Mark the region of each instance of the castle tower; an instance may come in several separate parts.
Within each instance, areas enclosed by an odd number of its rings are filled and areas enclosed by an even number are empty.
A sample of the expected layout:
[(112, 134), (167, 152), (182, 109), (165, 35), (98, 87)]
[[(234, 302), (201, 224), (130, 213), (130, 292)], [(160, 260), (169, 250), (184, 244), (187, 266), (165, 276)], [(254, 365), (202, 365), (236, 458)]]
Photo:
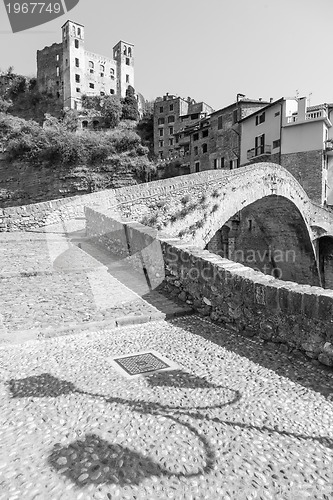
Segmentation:
[(84, 38), (84, 28), (81, 24), (75, 23), (71, 21), (67, 21), (62, 27), (62, 36), (63, 56), (62, 60), (63, 86), (63, 91), (64, 107), (68, 107), (72, 109), (81, 109), (81, 93), (85, 86), (85, 61)]
[(116, 62), (117, 66), (117, 95), (120, 97), (125, 97), (128, 86), (132, 86), (134, 89), (134, 56), (133, 51), (135, 45), (120, 41), (113, 47), (113, 58)]

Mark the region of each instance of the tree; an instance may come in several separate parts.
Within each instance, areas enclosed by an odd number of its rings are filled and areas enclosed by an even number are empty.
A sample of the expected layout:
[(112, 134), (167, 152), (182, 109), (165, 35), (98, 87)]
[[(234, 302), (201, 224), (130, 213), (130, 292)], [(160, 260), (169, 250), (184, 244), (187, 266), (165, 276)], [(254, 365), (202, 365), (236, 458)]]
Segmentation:
[(4, 99), (0, 97), (0, 112), (7, 113), (9, 109), (12, 105), (12, 102)]
[(69, 108), (65, 108), (63, 114), (63, 126), (67, 131), (74, 132), (77, 130), (78, 126), (78, 120), (79, 114), (77, 110), (74, 110)]
[(122, 115), (122, 106), (120, 101), (117, 96), (108, 96), (103, 99), (101, 106), (101, 114), (104, 119), (105, 126), (109, 128), (115, 128), (119, 123), (120, 119)]
[(138, 119), (138, 104), (135, 95), (135, 91), (133, 87), (128, 85), (128, 89), (126, 91), (126, 96), (122, 101), (122, 119), (134, 120), (137, 121)]

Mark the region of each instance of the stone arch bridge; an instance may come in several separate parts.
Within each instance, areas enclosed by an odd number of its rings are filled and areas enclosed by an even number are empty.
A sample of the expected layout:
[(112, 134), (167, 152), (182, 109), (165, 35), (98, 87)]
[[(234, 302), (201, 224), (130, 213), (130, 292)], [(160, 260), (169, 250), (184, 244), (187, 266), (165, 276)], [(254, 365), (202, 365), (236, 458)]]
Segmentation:
[[(117, 189), (19, 207), (12, 207), (0, 210), (0, 230), (18, 230), (34, 228), (84, 216), (84, 207), (99, 208), (154, 227), (187, 243), (202, 249), (207, 248), (214, 252), (214, 245), (220, 250), (226, 246), (226, 233), (228, 229), (228, 254), (224, 256), (262, 270), (268, 264), (268, 272), (283, 272), (282, 279), (315, 285), (319, 284), (333, 288), (333, 228), (333, 213), (311, 201), (302, 187), (286, 169), (274, 163), (259, 163), (231, 171), (213, 170)], [(288, 256), (293, 258), (292, 264), (284, 262)]]

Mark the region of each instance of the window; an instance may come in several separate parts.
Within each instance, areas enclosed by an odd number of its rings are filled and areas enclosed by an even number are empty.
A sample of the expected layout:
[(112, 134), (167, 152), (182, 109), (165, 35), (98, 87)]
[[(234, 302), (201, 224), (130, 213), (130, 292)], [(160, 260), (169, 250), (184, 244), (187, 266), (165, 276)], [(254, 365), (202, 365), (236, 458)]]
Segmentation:
[(164, 142), (165, 141), (161, 140), (159, 142), (159, 147), (163, 147), (164, 146)]
[(213, 162), (213, 168), (216, 169), (217, 169), (218, 164), (217, 163), (217, 159), (214, 159)]
[(175, 138), (175, 142), (178, 143), (179, 142), (179, 138), (177, 135)]
[(115, 93), (114, 89), (110, 89), (110, 94), (114, 94)]
[(82, 122), (82, 128), (87, 128), (88, 126), (88, 120), (87, 122), (86, 120)]
[(169, 133), (171, 136), (174, 132), (174, 127), (169, 127)]
[(94, 89), (94, 83), (89, 83), (89, 88)]
[(105, 96), (105, 91), (100, 91), (100, 96)]
[(76, 89), (77, 94), (78, 93), (80, 93), (80, 89), (78, 86)]
[(130, 60), (127, 56), (126, 61), (126, 65), (130, 65)]
[(79, 42), (76, 38), (75, 41), (75, 48), (79, 48)]
[(99, 121), (98, 120), (94, 120), (93, 123), (93, 127), (96, 128), (99, 126)]
[(159, 118), (158, 121), (158, 125), (163, 125), (165, 123), (165, 119), (163, 118)]
[(225, 158), (223, 157), (221, 157), (221, 168), (225, 168)]
[(194, 155), (197, 156), (198, 154), (198, 148), (196, 145), (194, 148)]
[(274, 116), (276, 117), (280, 115), (280, 111), (276, 112)]
[(164, 109), (163, 106), (160, 106), (160, 113), (163, 113)]
[(220, 116), (218, 118), (218, 129), (222, 129), (223, 123), (223, 118), (224, 117)]
[(159, 151), (159, 155), (162, 160), (163, 157), (163, 151)]
[(75, 81), (78, 83), (80, 83), (80, 75), (79, 74), (75, 74)]
[(81, 30), (79, 27), (77, 31), (78, 36), (81, 36)]
[(194, 134), (193, 135), (193, 141), (197, 141), (199, 139), (199, 135), (200, 134), (196, 133)]
[(174, 144), (174, 140), (175, 139), (171, 138), (169, 140), (169, 146), (173, 146)]
[(171, 111), (175, 110), (174, 109), (174, 105), (172, 104), (170, 104), (169, 109)]
[(202, 133), (202, 138), (208, 137), (208, 130), (204, 130)]
[(280, 147), (280, 139), (273, 141), (273, 149)]
[(202, 152), (205, 153), (207, 152), (208, 148), (206, 143), (205, 143), (203, 144), (202, 145)]
[(250, 232), (252, 229), (252, 220), (250, 219), (248, 219), (248, 228)]
[(262, 135), (255, 137), (255, 157), (264, 153), (265, 139), (265, 134), (262, 134)]
[(75, 66), (78, 67), (79, 67), (79, 59), (77, 58), (75, 58)]
[(195, 113), (197, 114), (191, 114), (191, 120), (198, 119), (199, 117), (199, 113)]
[(200, 162), (195, 162), (195, 172), (199, 172), (200, 170)]
[(104, 65), (100, 65), (100, 76), (103, 77), (104, 75), (105, 69)]
[(126, 78), (126, 83), (129, 83), (129, 76), (127, 73)]
[(115, 71), (112, 67), (110, 70), (110, 75), (111, 79), (114, 79), (115, 77)]
[(256, 125), (258, 125), (264, 122), (265, 122), (265, 112), (264, 112), (261, 114), (256, 116)]
[(175, 122), (175, 117), (172, 115), (168, 117), (168, 123), (171, 123)]
[(57, 66), (56, 69), (56, 76), (59, 76), (59, 72), (60, 72), (59, 66)]
[(57, 98), (60, 98), (60, 92), (57, 92), (56, 96), (57, 94)]
[(123, 53), (125, 55), (127, 55), (127, 50), (126, 46), (124, 46)]
[(164, 132), (163, 128), (159, 129), (159, 136), (163, 136)]
[(233, 168), (233, 160), (230, 160), (229, 163), (229, 169), (232, 170)]
[(128, 47), (128, 56), (130, 56), (131, 58), (132, 53), (131, 49), (132, 48)]
[(238, 121), (238, 109), (235, 109), (233, 112), (233, 124), (237, 123)]
[(89, 69), (90, 73), (94, 73), (94, 63), (91, 61), (89, 61)]

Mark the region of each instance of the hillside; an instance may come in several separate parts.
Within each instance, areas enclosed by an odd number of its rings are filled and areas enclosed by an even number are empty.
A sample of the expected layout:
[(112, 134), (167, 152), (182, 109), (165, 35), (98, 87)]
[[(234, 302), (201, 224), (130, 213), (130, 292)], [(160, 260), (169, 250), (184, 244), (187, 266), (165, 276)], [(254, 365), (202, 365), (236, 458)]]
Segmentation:
[(50, 116), (42, 128), (37, 122), (24, 120), (5, 113), (0, 113), (0, 143), (4, 144), (5, 151), (0, 158), (0, 203), (2, 207), (14, 206), (93, 192), (104, 189), (122, 187), (147, 181), (154, 177), (156, 169), (155, 163), (150, 160), (148, 148), (142, 145), (141, 138), (135, 131), (133, 122), (121, 122), (118, 127), (110, 130), (96, 132), (87, 130), (76, 133), (66, 129), (65, 123)]

